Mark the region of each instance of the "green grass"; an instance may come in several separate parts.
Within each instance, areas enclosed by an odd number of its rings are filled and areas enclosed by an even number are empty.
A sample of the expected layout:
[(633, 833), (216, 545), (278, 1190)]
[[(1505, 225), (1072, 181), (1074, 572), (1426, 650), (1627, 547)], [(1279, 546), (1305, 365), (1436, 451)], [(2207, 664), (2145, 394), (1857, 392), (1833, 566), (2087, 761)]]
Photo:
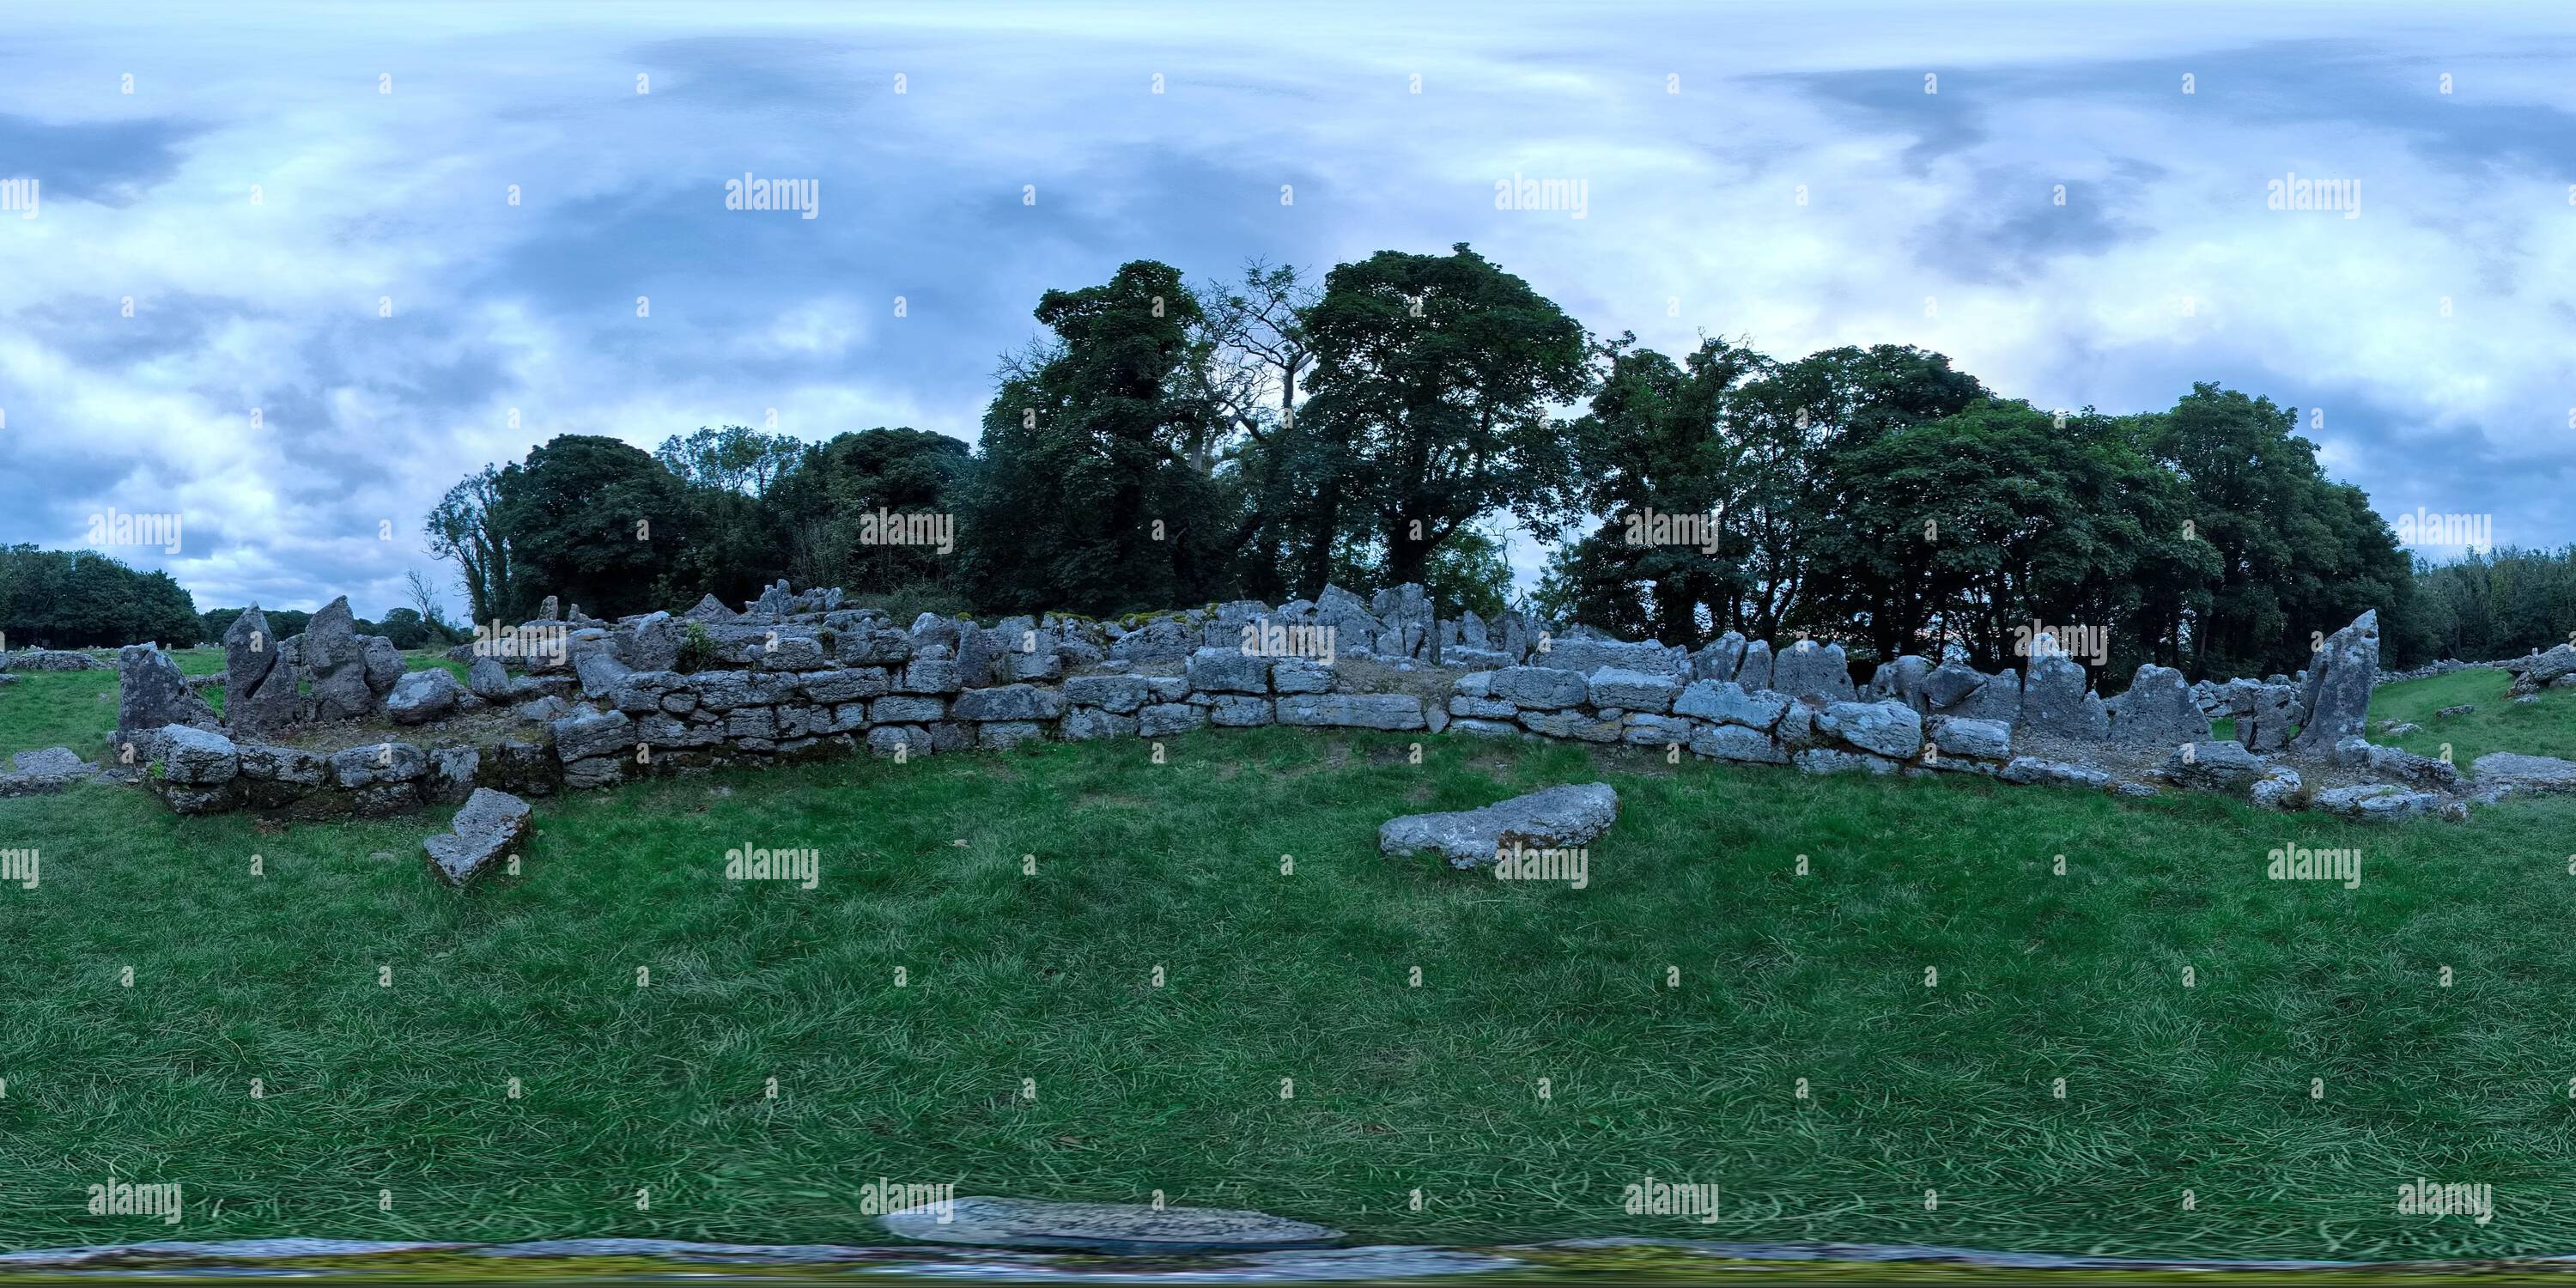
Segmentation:
[[(2513, 676), (2500, 670), (2474, 669), (2385, 686), (2374, 692), (2370, 713), (2372, 741), (2439, 757), (2447, 744), (2456, 763), (2465, 769), (2479, 756), (2499, 751), (2576, 759), (2576, 691), (2544, 690), (2533, 703), (2516, 703), (2504, 696)], [(2421, 731), (2390, 737), (2378, 732), (2382, 719), (2418, 723)], [(2437, 719), (2437, 709), (2464, 704), (2475, 705), (2474, 713)]]
[[(241, 816), (182, 821), (132, 789), (0, 802), (0, 839), (45, 855), (38, 889), (1, 888), (0, 1244), (283, 1235), (464, 1239), (620, 1234), (758, 1242), (876, 1240), (855, 1196), (867, 1179), (956, 1182), (964, 1193), (1259, 1207), (1389, 1241), (1453, 1243), (1607, 1234), (1927, 1242), (2068, 1252), (2379, 1258), (2576, 1251), (2576, 940), (2563, 934), (2576, 801), (2514, 802), (2462, 824), (2371, 828), (2196, 796), (2140, 801), (1966, 781), (1832, 780), (1550, 745), (1431, 738), (1414, 766), (1402, 738), (1264, 730), (1176, 738), (1158, 765), (1141, 742), (1046, 746), (1019, 753), (723, 772), (544, 802), (525, 874), (452, 895), (425, 875), (417, 843), (436, 818), (280, 828)], [(1380, 820), (1598, 776), (1620, 788), (1622, 821), (1591, 848), (1591, 888), (1506, 883), (1375, 855)], [(87, 1215), (84, 1187), (110, 1177), (184, 1183), (186, 1225)], [(1722, 1223), (1624, 1215), (1620, 1187), (1648, 1175), (1724, 1186)], [(2417, 1177), (2494, 1185), (2494, 1224), (2397, 1216), (2396, 1187)], [(2361, 887), (2265, 880), (2265, 851), (2285, 843), (2362, 848)], [(724, 851), (742, 844), (821, 851), (819, 889), (724, 881)]]

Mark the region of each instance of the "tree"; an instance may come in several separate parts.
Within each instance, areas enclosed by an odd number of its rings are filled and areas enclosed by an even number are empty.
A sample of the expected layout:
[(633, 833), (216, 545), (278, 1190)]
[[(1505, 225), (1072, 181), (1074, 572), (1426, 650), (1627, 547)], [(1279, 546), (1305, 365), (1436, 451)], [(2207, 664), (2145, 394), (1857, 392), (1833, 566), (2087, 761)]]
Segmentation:
[(1389, 579), (1419, 582), (1432, 555), (1451, 534), (1497, 510), (1509, 509), (1531, 523), (1562, 512), (1566, 454), (1552, 408), (1586, 394), (1593, 378), (1582, 328), (1520, 279), (1502, 271), (1460, 243), (1447, 257), (1387, 251), (1331, 270), (1322, 297), (1303, 317), (1316, 359), (1309, 400), (1297, 422), (1315, 441), (1292, 453), (1342, 498), (1340, 527), (1360, 526), (1385, 545)]
[(478, 622), (497, 621), (511, 592), (512, 564), (508, 537), (495, 514), (500, 502), (499, 471), (488, 463), (481, 471), (453, 485), (431, 511), (424, 525), (431, 553), (456, 563), (469, 598), (469, 617)]
[(946, 435), (907, 428), (877, 428), (840, 435), (810, 450), (799, 467), (784, 478), (772, 493), (770, 510), (783, 516), (789, 575), (799, 585), (837, 585), (866, 594), (950, 587), (957, 564), (957, 551), (909, 542), (913, 533), (884, 520), (922, 516), (947, 520), (953, 544), (955, 519), (976, 463), (968, 444)]
[(138, 570), (99, 552), (43, 550), (27, 543), (0, 549), (0, 636), (10, 648), (41, 646), (64, 648), (115, 646), (149, 641), (181, 646), (197, 643), (204, 628), (189, 594), (164, 572)]
[(1204, 440), (1212, 410), (1190, 365), (1204, 360), (1204, 347), (1192, 340), (1200, 310), (1175, 269), (1141, 260), (1124, 266), (1103, 286), (1044, 294), (1035, 316), (1056, 334), (1054, 343), (1004, 364), (998, 393), (984, 416), (978, 476), (961, 517), (962, 581), (976, 606), (1003, 612), (1063, 608), (1094, 615), (1213, 599), (1226, 590), (1224, 537), (1232, 525), (1223, 490), (1189, 462), (1188, 445)]
[(685, 438), (675, 435), (665, 439), (653, 456), (683, 482), (696, 487), (720, 489), (753, 498), (763, 497), (773, 485), (796, 468), (803, 458), (806, 444), (792, 435), (764, 433), (744, 426), (727, 425), (718, 430), (702, 427)]
[(685, 502), (680, 481), (651, 456), (619, 439), (564, 434), (531, 451), (525, 463), (502, 470), (496, 482), (498, 527), (506, 536), (512, 559), (508, 609), (514, 616), (532, 611), (548, 593), (604, 618), (648, 609), (661, 597), (677, 592), (669, 577), (673, 552), (686, 546)]

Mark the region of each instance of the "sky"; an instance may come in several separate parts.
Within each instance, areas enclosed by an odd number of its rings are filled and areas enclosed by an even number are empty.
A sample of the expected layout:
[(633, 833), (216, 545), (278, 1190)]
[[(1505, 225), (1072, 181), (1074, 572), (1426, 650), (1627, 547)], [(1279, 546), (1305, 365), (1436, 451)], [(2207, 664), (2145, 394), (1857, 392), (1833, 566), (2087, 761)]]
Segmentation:
[[(1786, 358), (1841, 344), (1918, 344), (2039, 407), (2159, 410), (2205, 379), (2296, 406), (2329, 474), (2363, 487), (2388, 519), (2464, 515), (2487, 544), (2558, 546), (2576, 537), (2576, 91), (2576, 8), (2485, 6), (1905, 3), (1219, 6), (727, 3), (12, 8), (0, 50), (0, 543), (89, 546), (172, 573), (200, 604), (312, 608), (344, 592), (363, 616), (402, 604), (406, 571), (436, 576), (459, 617), (464, 597), (421, 539), (424, 514), (457, 479), (563, 433), (608, 434), (645, 447), (705, 425), (750, 424), (817, 440), (882, 424), (973, 438), (998, 358), (1035, 338), (1039, 293), (1103, 282), (1123, 261), (1157, 258), (1207, 280), (1257, 258), (1320, 270), (1385, 248), (1434, 253), (1465, 241), (1600, 333), (1678, 353), (1713, 334)], [(728, 178), (813, 180), (813, 212), (726, 209)], [(1497, 183), (1579, 181), (1579, 209), (1498, 209)], [(2273, 209), (2294, 180), (2325, 180), (2330, 209)], [(1511, 553), (1525, 583), (1545, 553), (1524, 534)]]

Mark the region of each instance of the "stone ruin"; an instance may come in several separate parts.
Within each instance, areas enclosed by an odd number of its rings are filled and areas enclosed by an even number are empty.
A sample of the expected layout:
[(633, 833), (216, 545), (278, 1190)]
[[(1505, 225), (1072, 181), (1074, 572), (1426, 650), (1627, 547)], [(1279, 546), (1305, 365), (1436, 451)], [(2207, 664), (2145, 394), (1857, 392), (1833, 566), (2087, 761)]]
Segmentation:
[[(845, 608), (838, 590), (794, 592), (782, 581), (736, 612), (709, 598), (688, 611), (595, 620), (572, 608), (449, 653), (471, 669), (462, 691), (443, 670), (406, 674), (348, 628), (342, 600), (262, 661), (254, 609), (228, 635), (227, 706), (250, 718), (225, 732), (137, 661), (138, 696), (172, 718), (160, 790), (183, 813), (251, 807), (311, 817), (381, 813), (463, 799), (479, 786), (530, 795), (611, 785), (641, 775), (861, 752), (900, 759), (1054, 739), (1163, 738), (1199, 729), (1277, 725), (1549, 738), (1666, 749), (1718, 761), (1788, 765), (1812, 773), (1975, 774), (2008, 784), (2052, 782), (2147, 796), (2168, 785), (2233, 792), (2274, 808), (2321, 808), (2359, 818), (2464, 813), (2472, 788), (2448, 763), (2369, 744), (2359, 735), (2378, 661), (2375, 613), (2337, 632), (2300, 679), (2190, 686), (2170, 667), (2140, 666), (2126, 692), (2104, 701), (2081, 665), (2042, 642), (2028, 672), (1982, 673), (1957, 658), (1897, 657), (1856, 685), (1842, 646), (1802, 640), (1783, 647), (1729, 633), (1695, 650), (1504, 615), (1439, 617), (1418, 585), (1361, 598), (1337, 587), (1278, 607), (1247, 600), (1103, 622), (1057, 613), (984, 623), (926, 613), (901, 626), (876, 609)], [(506, 732), (472, 745), (391, 742), (324, 755), (249, 741), (280, 722), (381, 710), (397, 722), (427, 724), (483, 706), (507, 709)], [(1447, 698), (1426, 700), (1388, 673), (1438, 669)], [(2499, 790), (2556, 790), (2540, 772)], [(2211, 717), (2234, 719), (2234, 741), (2212, 740)], [(2322, 779), (2367, 780), (2309, 787), (2294, 758)]]
[(359, 635), (345, 595), (314, 614), (302, 634), (276, 639), (256, 604), (245, 610), (225, 633), (224, 712), (218, 715), (169, 656), (151, 644), (129, 645), (118, 653), (119, 711), (109, 753), (117, 762), (130, 765), (160, 758), (160, 729), (182, 727), (240, 735), (267, 734), (302, 725), (369, 719), (385, 712), (406, 671), (400, 652), (387, 637)]

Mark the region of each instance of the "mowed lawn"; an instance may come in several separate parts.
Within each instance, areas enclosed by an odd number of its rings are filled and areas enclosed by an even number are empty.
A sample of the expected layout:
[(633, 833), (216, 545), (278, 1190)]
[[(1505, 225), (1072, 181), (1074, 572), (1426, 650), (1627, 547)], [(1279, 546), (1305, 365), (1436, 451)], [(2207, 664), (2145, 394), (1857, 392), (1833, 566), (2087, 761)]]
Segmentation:
[[(417, 844), (443, 817), (278, 829), (241, 816), (182, 821), (131, 789), (0, 802), (0, 847), (41, 851), (39, 885), (0, 887), (0, 1245), (269, 1236), (477, 1239), (616, 1234), (754, 1242), (879, 1241), (858, 1195), (865, 1181), (955, 1182), (959, 1193), (1255, 1207), (1385, 1241), (1459, 1243), (1609, 1234), (1924, 1242), (2069, 1252), (2370, 1258), (2576, 1252), (2576, 943), (2562, 930), (2576, 889), (2576, 801), (2516, 802), (2455, 824), (2373, 828), (2189, 796), (2148, 801), (1966, 781), (1831, 780), (1560, 745), (1409, 737), (1256, 731), (1134, 742), (708, 774), (543, 802), (524, 873), (451, 894), (428, 878)], [(1599, 777), (1619, 787), (1622, 820), (1590, 849), (1589, 887), (1510, 883), (1375, 854), (1382, 819)], [(1722, 1186), (1720, 1222), (1624, 1214), (1621, 1187), (1649, 1177)], [(186, 1221), (88, 1215), (85, 1187), (111, 1179), (183, 1183)], [(2493, 1185), (2494, 1221), (2399, 1215), (2398, 1186), (2417, 1179)], [(2266, 851), (2287, 844), (2361, 850), (2360, 886), (2266, 880)], [(816, 849), (818, 887), (725, 880), (728, 848)]]

